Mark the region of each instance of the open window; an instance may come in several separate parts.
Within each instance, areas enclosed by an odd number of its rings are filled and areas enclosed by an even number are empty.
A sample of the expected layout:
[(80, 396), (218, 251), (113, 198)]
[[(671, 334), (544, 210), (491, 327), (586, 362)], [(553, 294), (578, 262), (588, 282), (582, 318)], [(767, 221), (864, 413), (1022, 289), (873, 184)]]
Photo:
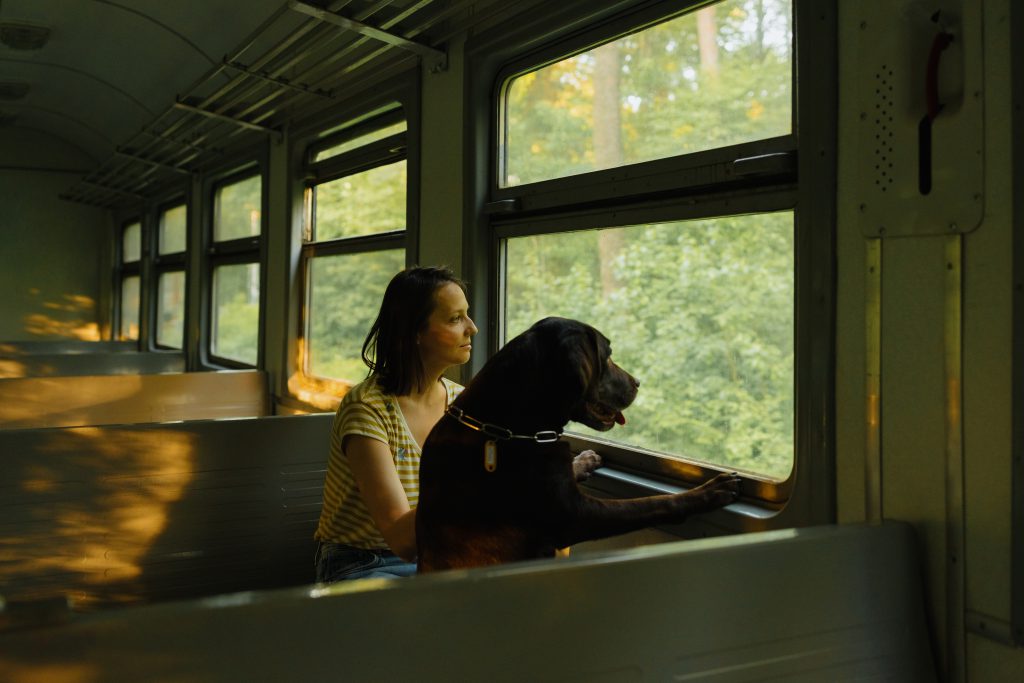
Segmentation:
[(302, 311), (299, 370), (307, 387), (315, 385), (329, 393), (340, 385), (353, 385), (366, 377), (367, 369), (361, 358), (362, 343), (376, 315), (388, 281), (406, 265), (408, 210), (407, 128), (402, 109), (395, 104), (374, 115), (343, 126), (312, 143), (306, 152), (305, 219), (301, 259), (304, 282), (304, 303)]

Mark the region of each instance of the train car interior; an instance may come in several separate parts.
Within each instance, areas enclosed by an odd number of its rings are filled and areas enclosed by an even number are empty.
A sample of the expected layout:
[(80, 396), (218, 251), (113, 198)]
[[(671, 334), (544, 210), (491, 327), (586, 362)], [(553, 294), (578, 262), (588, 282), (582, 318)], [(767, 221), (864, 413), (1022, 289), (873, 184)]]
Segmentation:
[[(1024, 349), (1024, 112), (1024, 5), (1004, 0), (0, 0), (0, 681), (30, 682), (310, 680), (679, 681), (932, 681), (981, 683), (1024, 680)], [(348, 391), (368, 376), (361, 349), (390, 278), (411, 265), (446, 265), (468, 284), (469, 311), (478, 328), (470, 361), (446, 374), (464, 385), (509, 341), (548, 315), (585, 321), (609, 338), (616, 362), (641, 381), (637, 398), (610, 432), (571, 423), (562, 439), (604, 462), (582, 486), (593, 497), (621, 499), (688, 491), (724, 471), (741, 476), (737, 502), (687, 520), (575, 545), (557, 558), (388, 579), (316, 584), (313, 563), (335, 410)]]

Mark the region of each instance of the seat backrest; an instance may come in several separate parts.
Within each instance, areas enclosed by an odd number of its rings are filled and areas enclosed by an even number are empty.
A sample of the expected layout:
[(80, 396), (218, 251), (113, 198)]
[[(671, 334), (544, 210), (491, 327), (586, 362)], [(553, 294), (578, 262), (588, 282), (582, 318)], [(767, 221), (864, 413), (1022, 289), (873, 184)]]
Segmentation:
[(908, 525), (889, 523), (878, 526), (836, 526), (746, 534), (480, 570), (454, 571), (400, 580), (371, 579), (341, 583), (319, 589), (302, 588), (141, 607), (84, 618), (61, 627), (0, 633), (0, 653), (9, 651), (22, 672), (43, 671), (64, 656), (98, 680), (157, 681), (179, 671), (201, 681), (274, 680), (475, 681), (709, 681), (731, 683), (772, 680), (802, 683), (867, 680), (933, 683), (936, 679), (925, 623), (920, 571), (913, 534)]
[(81, 354), (104, 353), (131, 353), (138, 352), (139, 346), (138, 341), (86, 341), (74, 339), (51, 339), (41, 340), (0, 341), (0, 359), (36, 354)]
[(0, 429), (11, 429), (135, 423), (230, 417), (264, 416), (271, 412), (266, 372), (252, 370), (234, 371), (159, 374), (153, 375), (116, 375), (26, 378), (0, 380)]
[(313, 534), (319, 514), (332, 415), (323, 414), (153, 424), (0, 431), (0, 591), (10, 600), (29, 600), (68, 594), (80, 609), (297, 585), (313, 581)]
[(36, 377), (97, 375), (149, 374), (179, 372), (185, 372), (185, 359), (182, 353), (148, 353), (106, 352), (102, 353), (79, 353), (33, 354), (5, 357), (0, 357), (0, 379)]

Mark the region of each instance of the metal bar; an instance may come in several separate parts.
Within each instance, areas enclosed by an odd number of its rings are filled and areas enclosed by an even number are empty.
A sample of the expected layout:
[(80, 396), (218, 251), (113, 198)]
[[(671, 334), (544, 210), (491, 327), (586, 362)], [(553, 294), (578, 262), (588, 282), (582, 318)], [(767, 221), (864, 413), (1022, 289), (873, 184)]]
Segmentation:
[(165, 169), (182, 174), (187, 175), (191, 172), (186, 169), (180, 167), (159, 162), (131, 153), (123, 151), (121, 148), (116, 148), (115, 155), (143, 163), (158, 168)]
[(290, 0), (289, 5), (291, 9), (339, 27), (345, 30), (352, 31), (364, 36), (375, 39), (390, 45), (413, 52), (419, 55), (425, 60), (432, 62), (434, 66), (447, 64), (447, 54), (443, 51), (431, 47), (405, 38), (343, 16), (297, 0)]
[(199, 145), (186, 141), (175, 138), (165, 133), (161, 133), (151, 130), (144, 131), (144, 133), (183, 147), (204, 153), (209, 153), (218, 155), (223, 154), (223, 150), (219, 148)]
[(880, 523), (882, 519), (882, 465), (881, 442), (881, 333), (882, 241), (879, 237), (866, 240), (867, 256), (865, 290), (865, 375), (866, 379), (865, 394), (866, 441), (865, 448), (865, 518), (868, 523)]
[(947, 600), (946, 618), (947, 640), (947, 672), (950, 683), (966, 680), (965, 643), (965, 534), (964, 465), (962, 411), (963, 402), (962, 379), (962, 234), (947, 237), (945, 252), (945, 361), (946, 395), (946, 578)]
[[(248, 35), (233, 52), (231, 59), (237, 59), (248, 49), (254, 44), (257, 39), (279, 19), (286, 13), (286, 8), (281, 6), (257, 27), (252, 31)], [(224, 63), (215, 66), (200, 77), (183, 91), (189, 93), (214, 78), (223, 69)]]
[(174, 102), (174, 108), (180, 109), (233, 124), (240, 127), (258, 131), (270, 134), (278, 135), (279, 131), (268, 127), (252, 123), (198, 107), (179, 101)]
[(303, 85), (292, 83), (289, 80), (272, 76), (264, 72), (258, 72), (253, 70), (242, 64), (227, 61), (225, 57), (224, 66), (236, 71), (281, 87), (316, 96), (332, 100), (333, 96), (329, 91), (317, 88), (316, 89)]

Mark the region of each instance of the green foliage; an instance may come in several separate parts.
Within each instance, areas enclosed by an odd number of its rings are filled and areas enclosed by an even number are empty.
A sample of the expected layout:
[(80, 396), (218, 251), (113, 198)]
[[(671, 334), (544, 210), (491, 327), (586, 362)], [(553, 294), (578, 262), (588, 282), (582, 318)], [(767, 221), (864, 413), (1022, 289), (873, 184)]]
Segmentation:
[(368, 369), (361, 359), (362, 344), (377, 314), (384, 291), (391, 278), (405, 266), (404, 250), (385, 251), (317, 257), (310, 263), (310, 301), (308, 311), (308, 374), (357, 382), (366, 377)]
[[(697, 13), (687, 14), (610, 43), (609, 48), (618, 61), (610, 75), (598, 65), (609, 52), (592, 50), (516, 78), (508, 88), (507, 185), (513, 185), (566, 176), (627, 163), (635, 163), (786, 134), (791, 131), (792, 75), (788, 0), (728, 0), (701, 11), (711, 12), (712, 43), (701, 50)], [(621, 148), (608, 160), (595, 151), (595, 130), (601, 120), (617, 129), (608, 133), (620, 139)], [(601, 111), (607, 89), (617, 89), (617, 111)]]
[(321, 184), (315, 187), (316, 215), (316, 240), (350, 237), (404, 229), (406, 221), (406, 161), (397, 162)]
[(219, 188), (215, 194), (214, 207), (214, 241), (222, 241), (259, 235), (261, 230), (261, 177), (257, 175)]
[(241, 264), (218, 267), (214, 273), (214, 315), (212, 352), (217, 356), (255, 365), (258, 359), (260, 269), (258, 264)]

